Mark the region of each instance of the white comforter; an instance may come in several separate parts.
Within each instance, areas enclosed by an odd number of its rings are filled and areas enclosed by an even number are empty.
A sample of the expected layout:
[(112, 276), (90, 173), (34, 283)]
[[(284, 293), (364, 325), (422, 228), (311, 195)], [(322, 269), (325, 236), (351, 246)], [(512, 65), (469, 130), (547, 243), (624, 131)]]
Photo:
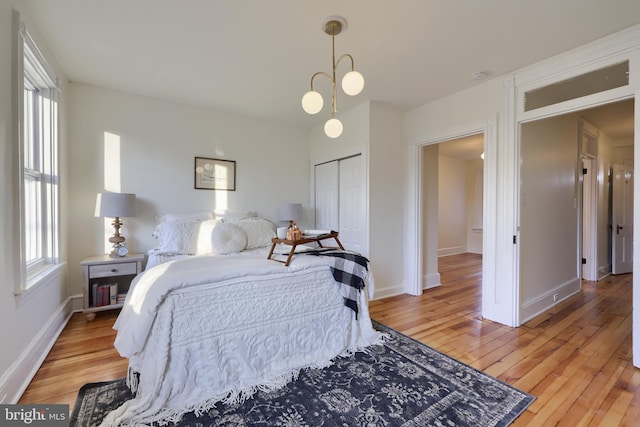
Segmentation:
[(220, 400), (231, 402), (245, 399), (260, 389), (267, 390), (280, 387), (296, 377), (301, 368), (329, 366), (332, 359), (380, 342), (382, 336), (372, 328), (368, 313), (366, 292), (360, 292), (358, 320), (352, 310), (344, 306), (339, 284), (335, 282), (326, 261), (322, 257), (298, 255), (288, 267), (261, 257), (201, 256), (175, 261), (152, 268), (136, 278), (115, 327), (118, 331), (115, 346), (122, 355), (129, 358), (130, 384), (137, 392), (136, 397), (111, 413), (102, 425), (138, 425), (161, 421), (176, 421), (186, 412), (207, 410)]

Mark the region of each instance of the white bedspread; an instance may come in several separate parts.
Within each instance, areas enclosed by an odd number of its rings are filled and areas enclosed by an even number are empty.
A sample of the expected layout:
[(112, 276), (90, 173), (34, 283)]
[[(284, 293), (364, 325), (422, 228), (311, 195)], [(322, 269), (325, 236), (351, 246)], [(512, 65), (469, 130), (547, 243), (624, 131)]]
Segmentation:
[(278, 388), (295, 378), (301, 368), (328, 366), (333, 358), (363, 349), (372, 344), (380, 343), (382, 336), (372, 328), (368, 312), (366, 291), (360, 292), (358, 320), (352, 310), (344, 306), (339, 285), (334, 280), (326, 261), (319, 256), (296, 256), (289, 267), (261, 257), (199, 256), (160, 265), (146, 271), (135, 280), (124, 307), (114, 327), (118, 330), (115, 346), (121, 354), (129, 358), (131, 385), (138, 391), (136, 397), (111, 413), (102, 425), (143, 425), (158, 421), (176, 421), (186, 412), (207, 410), (219, 401), (233, 402), (245, 399), (257, 391)]

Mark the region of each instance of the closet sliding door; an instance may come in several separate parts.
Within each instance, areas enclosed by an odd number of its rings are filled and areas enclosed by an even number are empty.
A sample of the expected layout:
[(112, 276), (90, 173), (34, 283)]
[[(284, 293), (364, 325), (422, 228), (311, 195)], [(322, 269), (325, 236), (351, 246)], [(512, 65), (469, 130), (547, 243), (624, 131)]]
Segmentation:
[(329, 229), (339, 231), (340, 239), (345, 248), (364, 254), (366, 210), (365, 187), (365, 179), (361, 154), (350, 157), (336, 160), (315, 166), (315, 227), (319, 229)]
[(333, 161), (315, 166), (315, 229), (339, 230), (339, 161)]

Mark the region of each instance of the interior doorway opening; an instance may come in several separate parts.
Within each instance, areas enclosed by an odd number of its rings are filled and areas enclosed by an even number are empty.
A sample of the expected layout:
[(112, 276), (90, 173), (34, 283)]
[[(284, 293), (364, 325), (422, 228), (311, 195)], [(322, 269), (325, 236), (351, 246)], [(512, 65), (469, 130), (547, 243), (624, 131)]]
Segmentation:
[[(458, 259), (464, 264), (466, 253), (472, 258), (481, 259), (483, 251), (484, 155), (484, 133), (478, 133), (423, 146), (421, 150), (422, 162), (422, 230), (421, 241), (423, 258), (422, 263), (422, 290), (443, 285), (441, 271), (442, 265), (446, 264), (448, 272), (452, 270), (451, 263)], [(443, 257), (450, 257), (445, 263), (441, 262)]]
[[(634, 149), (633, 145), (634, 99), (630, 99), (610, 104), (524, 123), (521, 125), (520, 212), (520, 321), (524, 322), (580, 290), (582, 279), (600, 280), (612, 273), (616, 257), (615, 244), (617, 227), (632, 235), (633, 224), (618, 225), (613, 212), (615, 190), (614, 185), (616, 164), (627, 164), (626, 182), (632, 182)], [(591, 125), (590, 133), (596, 136), (597, 149), (585, 147), (585, 140), (580, 133), (582, 122)], [(626, 245), (626, 261), (632, 263), (631, 245)], [(633, 212), (626, 211), (625, 219), (632, 221)], [(627, 192), (631, 197), (626, 206), (633, 206), (632, 190)]]

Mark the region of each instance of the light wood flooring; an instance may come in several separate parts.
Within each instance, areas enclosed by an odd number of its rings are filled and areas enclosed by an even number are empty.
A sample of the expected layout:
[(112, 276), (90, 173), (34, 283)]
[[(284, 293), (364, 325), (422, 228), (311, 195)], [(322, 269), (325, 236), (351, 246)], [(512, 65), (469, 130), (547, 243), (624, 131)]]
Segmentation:
[[(633, 368), (631, 345), (631, 311), (632, 275), (611, 276), (599, 282), (583, 282), (583, 292), (568, 299), (519, 328), (510, 328), (481, 318), (481, 256), (472, 253), (440, 258), (441, 287), (429, 290), (419, 297), (403, 295), (370, 302), (371, 317), (380, 322), (535, 396), (536, 400), (515, 422), (513, 426), (640, 426), (640, 369)], [(67, 403), (72, 408), (79, 388), (85, 383), (111, 380), (126, 376), (127, 363), (113, 348), (114, 332), (111, 328), (118, 312), (100, 312), (94, 321), (88, 323), (80, 313), (74, 315), (22, 397), (19, 403)]]

